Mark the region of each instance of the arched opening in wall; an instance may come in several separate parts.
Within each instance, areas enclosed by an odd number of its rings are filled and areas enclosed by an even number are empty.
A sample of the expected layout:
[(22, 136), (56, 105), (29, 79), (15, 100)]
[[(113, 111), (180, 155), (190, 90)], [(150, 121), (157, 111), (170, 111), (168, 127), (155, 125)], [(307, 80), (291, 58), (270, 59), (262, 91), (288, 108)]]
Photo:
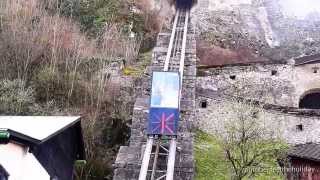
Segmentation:
[(320, 109), (320, 89), (314, 89), (316, 90), (311, 90), (305, 93), (300, 99), (299, 104), (299, 108), (310, 109)]

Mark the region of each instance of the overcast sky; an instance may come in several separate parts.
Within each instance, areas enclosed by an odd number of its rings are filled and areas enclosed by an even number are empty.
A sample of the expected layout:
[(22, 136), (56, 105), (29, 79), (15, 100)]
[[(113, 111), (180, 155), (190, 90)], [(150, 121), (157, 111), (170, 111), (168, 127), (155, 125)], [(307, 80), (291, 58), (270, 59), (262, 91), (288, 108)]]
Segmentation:
[(320, 13), (320, 0), (280, 0), (280, 3), (283, 9), (285, 14), (291, 16), (295, 16), (301, 19), (305, 18), (308, 14), (315, 12), (316, 12)]

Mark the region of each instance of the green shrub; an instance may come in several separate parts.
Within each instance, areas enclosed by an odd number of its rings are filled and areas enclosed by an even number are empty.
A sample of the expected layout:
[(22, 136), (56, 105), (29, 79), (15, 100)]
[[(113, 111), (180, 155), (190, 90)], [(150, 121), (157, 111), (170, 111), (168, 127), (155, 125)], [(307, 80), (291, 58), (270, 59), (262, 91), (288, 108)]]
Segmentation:
[[(206, 133), (202, 131), (198, 130), (196, 133), (194, 150), (195, 152), (196, 174), (195, 180), (221, 180), (232, 179), (232, 167), (229, 161), (227, 160), (225, 152), (220, 140), (215, 136)], [(285, 179), (283, 175), (280, 171), (276, 171), (279, 167), (277, 160), (273, 155), (264, 160), (263, 163), (264, 166), (257, 166), (252, 168), (253, 171), (255, 167), (258, 171), (260, 167), (261, 171), (260, 173), (259, 171), (255, 172), (254, 177), (246, 176), (241, 179), (248, 180), (252, 179), (259, 180), (280, 180)], [(280, 144), (274, 145), (283, 147), (284, 145)]]
[(0, 114), (23, 115), (31, 113), (31, 107), (34, 105), (35, 101), (33, 94), (34, 92), (32, 88), (26, 88), (25, 86), (25, 82), (21, 80), (17, 79), (12, 81), (8, 80), (0, 80)]
[(38, 102), (43, 103), (54, 100), (60, 107), (64, 107), (68, 105), (74, 105), (76, 106), (80, 104), (82, 99), (79, 97), (83, 97), (85, 93), (82, 84), (81, 86), (81, 81), (80, 74), (76, 73), (69, 73), (61, 72), (58, 70), (54, 70), (49, 67), (43, 67), (37, 74), (35, 78), (32, 83), (35, 90), (35, 96)]

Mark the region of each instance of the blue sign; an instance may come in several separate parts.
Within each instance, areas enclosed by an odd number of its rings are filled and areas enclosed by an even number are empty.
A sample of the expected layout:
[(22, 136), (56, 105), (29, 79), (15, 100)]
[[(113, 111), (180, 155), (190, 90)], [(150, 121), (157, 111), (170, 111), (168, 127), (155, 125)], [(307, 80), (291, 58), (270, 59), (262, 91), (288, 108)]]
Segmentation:
[(178, 109), (166, 108), (150, 108), (149, 115), (149, 117), (148, 134), (167, 135), (176, 135), (177, 133), (178, 124), (179, 116), (179, 111)]
[(179, 114), (179, 107), (180, 85), (180, 78), (179, 73), (175, 72), (153, 72), (151, 101), (149, 113), (148, 134), (167, 135), (176, 135), (178, 126)]

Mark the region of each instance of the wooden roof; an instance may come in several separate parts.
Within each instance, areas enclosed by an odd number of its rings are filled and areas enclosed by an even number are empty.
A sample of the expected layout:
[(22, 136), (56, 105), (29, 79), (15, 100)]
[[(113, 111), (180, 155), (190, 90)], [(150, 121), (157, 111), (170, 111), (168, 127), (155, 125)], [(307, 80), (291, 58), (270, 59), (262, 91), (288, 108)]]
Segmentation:
[(0, 130), (5, 131), (10, 133), (10, 140), (21, 143), (30, 147), (38, 146), (48, 141), (62, 133), (69, 130), (70, 128), (74, 128), (76, 131), (76, 137), (73, 137), (75, 142), (79, 147), (78, 151), (79, 159), (85, 159), (85, 153), (81, 123), (81, 117), (77, 116), (0, 116)]
[(310, 160), (315, 161), (319, 161), (320, 163), (320, 144), (314, 143), (308, 143), (306, 144), (302, 144), (294, 146), (291, 150), (289, 150), (288, 156), (293, 157)]
[(40, 142), (40, 141), (44, 141), (51, 136), (65, 129), (66, 128), (71, 126), (80, 120), (80, 117), (76, 116), (1, 116), (0, 119), (0, 129), (8, 130), (16, 132), (24, 135), (34, 139)]
[(315, 55), (310, 55), (297, 58), (293, 59), (295, 60), (295, 65), (297, 66), (306, 64), (319, 63), (320, 63), (320, 54), (313, 54)]

